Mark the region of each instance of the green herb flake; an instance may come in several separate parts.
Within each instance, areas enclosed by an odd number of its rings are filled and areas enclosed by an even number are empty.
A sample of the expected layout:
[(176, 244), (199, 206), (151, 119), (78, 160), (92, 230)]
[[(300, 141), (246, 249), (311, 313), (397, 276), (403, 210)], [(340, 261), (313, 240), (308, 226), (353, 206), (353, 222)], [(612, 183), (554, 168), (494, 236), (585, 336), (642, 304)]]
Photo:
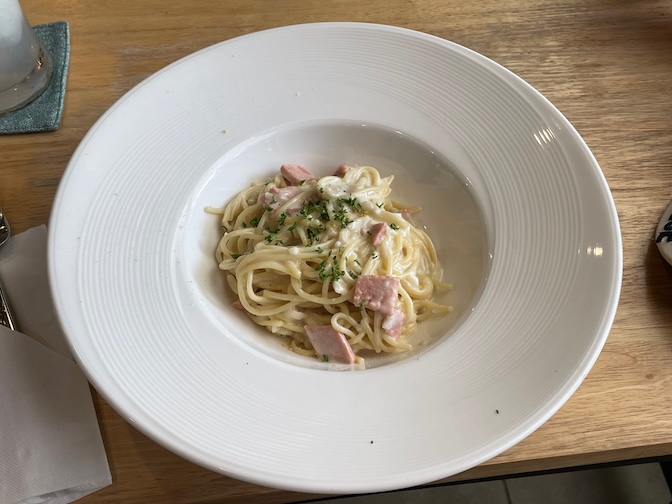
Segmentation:
[(327, 264), (326, 260), (324, 260), (315, 268), (318, 272), (318, 276), (321, 281), (325, 281), (328, 276), (329, 275), (325, 272)]
[(361, 264), (358, 259), (354, 259), (354, 263), (358, 264), (357, 265), (361, 266)]
[(365, 308), (365, 301), (363, 300), (361, 300), (359, 307), (360, 312), (363, 312)]
[(230, 255), (232, 256), (231, 257), (235, 260), (242, 256), (243, 255), (245, 254), (239, 253), (234, 253)]
[(374, 252), (371, 257), (373, 258), (371, 259), (375, 259), (379, 256)]
[(279, 228), (275, 229), (272, 229), (268, 228), (264, 230), (268, 232), (268, 233), (265, 237), (265, 239), (269, 244), (276, 240), (276, 235), (279, 230)]
[(321, 231), (318, 227), (310, 226), (306, 229), (306, 235), (308, 239), (312, 240), (319, 236), (319, 235)]
[(273, 204), (277, 203), (277, 201), (275, 198), (275, 196), (273, 196), (272, 199), (269, 204), (265, 207), (264, 208), (265, 211), (269, 212), (273, 210)]
[(335, 282), (345, 275), (345, 272), (338, 267), (338, 259), (335, 255), (331, 264), (324, 260), (317, 266), (315, 268), (318, 273), (318, 276), (321, 281), (326, 281), (324, 280), (330, 279)]
[(390, 226), (394, 231), (399, 230), (399, 226), (395, 223), (391, 223)]
[(379, 209), (383, 208), (384, 204), (385, 203), (377, 203), (376, 205)]
[(330, 220), (330, 216), (326, 206), (326, 200), (322, 200), (323, 204), (321, 205), (319, 209), (320, 213), (320, 218), (324, 221), (328, 222)]
[(329, 356), (327, 355), (323, 355), (322, 357), (322, 361), (325, 362), (329, 362)]
[(352, 271), (348, 271), (349, 276), (354, 280), (356, 280), (358, 276), (357, 274)]
[(250, 224), (252, 227), (256, 228), (258, 225), (260, 221), (260, 219), (259, 217), (255, 217), (251, 219)]
[(287, 214), (284, 212), (282, 212), (279, 217), (278, 222), (279, 225), (282, 226), (285, 224), (285, 221), (287, 217)]
[(323, 253), (323, 249), (320, 247), (318, 247), (314, 250), (319, 254)]
[(301, 186), (305, 184), (305, 180), (301, 180), (298, 185)]
[(338, 280), (343, 276), (345, 275), (345, 271), (341, 270), (338, 266), (338, 260), (337, 256), (334, 256), (333, 259), (332, 270), (331, 274), (333, 282)]
[(294, 232), (297, 226), (297, 223), (293, 223), (288, 229), (288, 230), (293, 237), (295, 237)]
[(351, 207), (351, 208), (357, 212), (361, 213), (362, 209), (361, 205), (356, 198), (352, 197), (352, 195), (350, 195), (350, 197), (346, 199), (344, 198), (339, 198), (337, 199), (337, 203), (342, 207), (345, 203), (346, 204)]

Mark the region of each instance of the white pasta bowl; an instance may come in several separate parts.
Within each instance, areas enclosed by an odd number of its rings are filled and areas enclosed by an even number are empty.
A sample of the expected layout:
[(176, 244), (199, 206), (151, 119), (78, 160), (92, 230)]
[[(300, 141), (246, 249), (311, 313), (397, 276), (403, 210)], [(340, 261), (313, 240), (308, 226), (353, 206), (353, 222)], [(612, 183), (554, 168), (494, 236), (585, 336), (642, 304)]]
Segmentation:
[[(617, 214), (604, 176), (585, 143), (559, 111), (520, 78), (483, 56), (445, 40), (400, 28), (354, 23), (330, 23), (287, 27), (248, 35), (204, 49), (153, 75), (117, 102), (85, 136), (68, 166), (54, 204), (50, 226), (48, 268), (57, 312), (75, 357), (94, 386), (118, 412), (153, 439), (186, 458), (218, 472), (268, 486), (308, 492), (347, 493), (389, 490), (430, 482), (465, 470), (499, 454), (533, 432), (561, 407), (586, 377), (606, 340), (615, 312), (621, 283), (622, 253)], [(299, 163), (324, 176), (341, 163), (372, 165), (384, 175), (394, 174), (394, 198), (424, 207), (417, 217), (435, 243), (446, 279), (456, 287), (446, 298), (456, 312), (420, 327), (428, 338), (409, 353), (369, 359), (365, 370), (350, 371), (289, 352), (283, 344), (232, 307), (213, 253), (220, 236), (217, 219), (203, 209), (223, 205), (252, 182), (269, 178), (282, 163)]]

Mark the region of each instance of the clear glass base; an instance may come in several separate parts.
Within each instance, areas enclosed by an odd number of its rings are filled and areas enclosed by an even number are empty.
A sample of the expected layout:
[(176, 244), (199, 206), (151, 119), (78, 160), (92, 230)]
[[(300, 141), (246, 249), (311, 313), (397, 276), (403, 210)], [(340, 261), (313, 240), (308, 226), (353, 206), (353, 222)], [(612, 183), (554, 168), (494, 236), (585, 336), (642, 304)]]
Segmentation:
[(46, 50), (40, 45), (35, 64), (31, 73), (22, 80), (11, 87), (5, 90), (0, 91), (0, 114), (2, 114), (14, 111), (28, 104), (41, 95), (48, 86), (50, 81), (53, 69), (53, 64), (50, 56)]

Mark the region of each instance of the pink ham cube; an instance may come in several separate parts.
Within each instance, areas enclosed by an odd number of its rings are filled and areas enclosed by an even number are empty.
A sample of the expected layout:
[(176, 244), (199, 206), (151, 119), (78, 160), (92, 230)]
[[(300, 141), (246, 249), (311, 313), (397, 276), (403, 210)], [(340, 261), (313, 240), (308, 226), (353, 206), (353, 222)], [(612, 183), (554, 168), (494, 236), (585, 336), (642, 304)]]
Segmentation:
[(292, 185), (299, 185), (303, 182), (317, 179), (316, 177), (310, 173), (307, 169), (299, 165), (287, 164), (283, 164), (280, 169), (281, 173), (288, 183)]
[[(309, 192), (298, 186), (290, 186), (279, 188), (273, 185), (270, 185), (268, 191), (262, 194), (261, 201), (262, 206), (276, 209), (284, 205), (291, 200), (303, 193), (309, 196)], [(304, 202), (304, 198), (299, 198), (284, 210), (289, 215), (294, 215), (300, 211)]]
[(349, 166), (345, 164), (341, 164), (336, 170), (333, 174), (334, 176), (343, 177), (345, 174), (350, 168)]
[(383, 241), (386, 235), (388, 226), (386, 223), (379, 223), (372, 225), (369, 231), (370, 233), (373, 245), (376, 246), (380, 245)]
[(304, 329), (312, 345), (319, 357), (328, 359), (331, 362), (339, 362), (347, 364), (354, 364), (356, 357), (345, 336), (341, 333), (337, 331), (330, 325), (319, 326), (317, 325), (305, 325)]
[(396, 308), (391, 315), (386, 315), (383, 320), (382, 324), (382, 328), (392, 339), (398, 340), (401, 334), (401, 330), (405, 321), (405, 317), (404, 312)]
[(400, 286), (400, 282), (399, 278), (391, 276), (365, 275), (357, 277), (353, 302), (356, 306), (360, 306), (363, 301), (364, 307), (373, 311), (378, 311), (386, 315), (390, 315), (394, 312), (396, 303), (398, 298), (398, 290)]

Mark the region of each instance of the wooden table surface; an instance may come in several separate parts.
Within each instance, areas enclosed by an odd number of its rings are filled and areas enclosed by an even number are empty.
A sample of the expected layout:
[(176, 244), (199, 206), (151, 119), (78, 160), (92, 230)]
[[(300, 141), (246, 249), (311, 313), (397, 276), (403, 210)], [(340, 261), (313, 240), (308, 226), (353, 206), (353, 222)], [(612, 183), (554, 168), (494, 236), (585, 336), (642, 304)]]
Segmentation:
[[(32, 24), (68, 20), (71, 32), (71, 56), (64, 113), (60, 129), (52, 133), (0, 136), (0, 201), (16, 232), (47, 222), (58, 182), (78, 142), (105, 110), (140, 81), (175, 60), (216, 42), (270, 27), (316, 21), (362, 21), (396, 25), (430, 33), (467, 46), (508, 67), (548, 97), (575, 126), (594, 153), (612, 190), (622, 227), (624, 251), (624, 273), (622, 295), (614, 326), (600, 358), (579, 390), (554, 417), (530, 437), (500, 456), (450, 480), (460, 480), (672, 454), (672, 275), (664, 265), (651, 238), (654, 227), (672, 197), (672, 1), (657, 0), (318, 0), (118, 0), (114, 2), (69, 0), (22, 0), (23, 9)], [(94, 398), (114, 481), (113, 485), (81, 501), (87, 503), (248, 503), (296, 502), (309, 496), (259, 487), (218, 475), (179, 458), (135, 430), (94, 392)]]

